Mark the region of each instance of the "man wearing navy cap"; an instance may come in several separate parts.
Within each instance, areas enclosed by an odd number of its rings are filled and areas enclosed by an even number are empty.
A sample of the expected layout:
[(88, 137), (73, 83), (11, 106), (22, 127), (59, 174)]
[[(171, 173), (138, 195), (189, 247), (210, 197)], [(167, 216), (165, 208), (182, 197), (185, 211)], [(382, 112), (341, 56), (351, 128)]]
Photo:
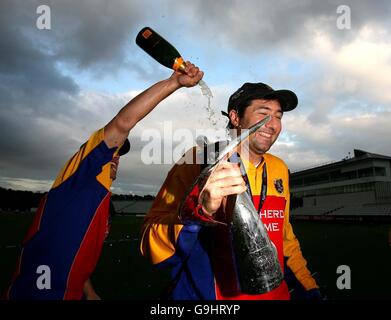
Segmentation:
[(238, 273), (235, 263), (229, 225), (229, 214), (225, 212), (227, 196), (245, 192), (249, 192), (270, 239), (276, 248), (281, 269), (291, 271), (299, 282), (308, 298), (320, 298), (318, 286), (308, 269), (289, 220), (289, 208), (290, 200), (288, 168), (282, 160), (267, 152), (277, 139), (282, 129), (281, 121), (284, 113), (295, 109), (298, 103), (297, 96), (291, 90), (275, 90), (263, 83), (246, 83), (229, 97), (227, 115), (229, 119), (228, 127), (237, 130), (238, 134), (268, 116), (272, 118), (262, 127), (250, 136), (248, 145), (243, 144), (239, 155), (246, 172), (246, 179), (244, 179), (237, 163), (221, 162), (209, 177), (204, 187), (200, 190), (198, 184), (188, 191), (202, 170), (201, 165), (180, 162), (171, 169), (153, 204), (151, 209), (145, 219), (141, 249), (143, 254), (151, 259), (154, 264), (171, 266), (173, 282), (170, 297), (174, 299), (192, 299), (221, 300), (234, 299), (257, 300), (289, 300), (290, 296), (286, 281), (268, 292), (259, 294), (247, 294), (241, 291), (238, 279)]

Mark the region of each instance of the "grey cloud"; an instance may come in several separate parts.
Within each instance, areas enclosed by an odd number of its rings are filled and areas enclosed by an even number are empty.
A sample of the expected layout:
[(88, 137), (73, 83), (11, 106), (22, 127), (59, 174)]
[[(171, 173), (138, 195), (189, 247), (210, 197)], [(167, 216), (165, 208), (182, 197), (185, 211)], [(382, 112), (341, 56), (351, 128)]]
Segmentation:
[(156, 20), (155, 5), (147, 4), (138, 1), (120, 0), (97, 0), (67, 1), (53, 0), (48, 2), (51, 8), (53, 17), (53, 26), (51, 32), (42, 38), (41, 33), (39, 35), (43, 43), (47, 43), (56, 60), (60, 61), (77, 72), (88, 71), (95, 77), (104, 78), (110, 77), (115, 79), (120, 72), (130, 72), (143, 81), (156, 81), (166, 75), (151, 58), (150, 64), (142, 65), (138, 63), (139, 57), (144, 57), (145, 53), (135, 44), (135, 38), (137, 33), (145, 24)]
[[(191, 17), (198, 20), (199, 24), (197, 30), (191, 30), (197, 39), (213, 39), (224, 47), (231, 47), (250, 54), (259, 54), (259, 52), (269, 52), (278, 47), (282, 47), (292, 52), (306, 47), (315, 33), (321, 31), (327, 33), (340, 43), (353, 39), (361, 27), (369, 23), (389, 27), (391, 23), (389, 19), (391, 12), (391, 3), (386, 0), (373, 2), (368, 0), (358, 1), (349, 0), (345, 1), (333, 0), (324, 1), (320, 0), (316, 1), (310, 0), (292, 1), (288, 0), (278, 1), (257, 0), (247, 1), (227, 1), (223, 0), (206, 2), (201, 0), (193, 1), (179, 4), (184, 12), (188, 12)], [(336, 11), (339, 5), (347, 5), (351, 8), (352, 28), (344, 31), (337, 29), (336, 22), (338, 15)]]
[[(78, 92), (78, 87), (71, 78), (62, 74), (57, 68), (55, 59), (50, 55), (44, 52), (23, 31), (25, 26), (21, 21), (26, 21), (23, 23), (29, 23), (32, 19), (25, 19), (25, 14), (20, 13), (14, 5), (12, 1), (5, 1), (1, 3), (0, 12), (0, 36), (1, 40), (0, 49), (0, 92), (2, 98), (0, 102), (3, 107), (18, 104), (31, 107), (33, 101), (44, 101), (46, 97), (57, 93), (74, 94)], [(36, 103), (33, 107), (39, 107), (43, 103)]]
[[(36, 10), (37, 6), (43, 4), (39, 1), (7, 1), (0, 2), (0, 147), (2, 151), (0, 162), (0, 175), (7, 177), (48, 180), (53, 179), (63, 164), (82, 143), (79, 139), (86, 139), (91, 132), (104, 125), (101, 110), (92, 110), (100, 106), (90, 106), (90, 110), (83, 106), (83, 97), (76, 82), (62, 71), (62, 64), (68, 60), (76, 61), (78, 65), (87, 67), (102, 61), (113, 61), (119, 57), (121, 49), (118, 44), (112, 42), (108, 43), (106, 37), (120, 43), (124, 40), (125, 34), (119, 38), (116, 30), (106, 23), (103, 27), (99, 22), (99, 17), (105, 17), (97, 13), (108, 13), (101, 9), (102, 5), (110, 7), (113, 3), (86, 1), (79, 4), (73, 1), (50, 1), (45, 3), (51, 7), (52, 19), (52, 30), (39, 31), (35, 25), (37, 17)], [(102, 109), (110, 110), (114, 106), (121, 106), (119, 99), (106, 99), (105, 105)], [(123, 17), (127, 14), (126, 10), (116, 7)], [(57, 49), (65, 49), (63, 56), (58, 55)], [(95, 24), (92, 19), (96, 13)], [(107, 59), (109, 51), (113, 54)], [(126, 1), (120, 1), (125, 6)], [(122, 30), (116, 23), (117, 29)]]
[[(140, 49), (136, 50), (135, 37), (138, 31), (147, 23), (155, 20), (154, 6), (146, 5), (141, 2), (124, 0), (94, 0), (72, 1), (50, 0), (43, 3), (51, 8), (51, 30), (40, 30), (36, 28), (36, 20), (39, 16), (36, 12), (37, 6), (44, 4), (38, 0), (26, 1), (16, 0), (5, 0), (0, 4), (2, 25), (2, 37), (5, 36), (7, 47), (2, 48), (2, 56), (6, 55), (7, 61), (0, 69), (6, 68), (13, 73), (17, 69), (23, 70), (26, 63), (31, 67), (30, 60), (43, 62), (36, 66), (38, 72), (45, 73), (43, 61), (49, 64), (60, 64), (77, 72), (88, 71), (98, 77), (115, 76), (120, 72), (126, 70), (133, 73), (141, 79), (157, 79), (159, 72), (151, 72), (147, 66), (141, 66), (136, 63), (142, 53)], [(56, 79), (52, 79), (48, 76), (37, 80), (40, 81), (50, 81), (51, 87), (56, 83)], [(16, 52), (22, 51), (26, 53), (24, 57), (12, 56)], [(40, 53), (35, 47), (39, 47)], [(156, 64), (151, 61), (151, 65)]]
[[(311, 118), (302, 116), (299, 120), (295, 115), (285, 119), (285, 135), (280, 137), (280, 142), (273, 146), (271, 151), (282, 157), (288, 164), (293, 171), (302, 169), (332, 161), (338, 161), (349, 155), (349, 151), (352, 155), (353, 149), (362, 149), (371, 152), (391, 156), (391, 141), (389, 138), (389, 124), (391, 120), (391, 112), (380, 109), (376, 109), (366, 113), (351, 114), (348, 116), (340, 116), (336, 113), (330, 115), (328, 122), (320, 124), (312, 122)], [(367, 106), (355, 104), (357, 108), (361, 109), (370, 108)], [(295, 141), (295, 144), (289, 144), (289, 141)]]
[[(56, 162), (56, 155), (63, 155), (57, 144), (67, 147), (69, 143), (69, 137), (63, 137), (56, 141), (48, 139), (48, 132), (35, 121), (41, 117), (53, 118), (59, 117), (70, 109), (72, 102), (72, 96), (77, 95), (79, 91), (77, 84), (69, 77), (62, 74), (58, 69), (54, 58), (41, 50), (24, 31), (25, 24), (33, 23), (31, 16), (35, 13), (34, 9), (28, 14), (27, 5), (18, 9), (14, 1), (2, 1), (0, 5), (0, 134), (0, 147), (2, 151), (0, 162), (1, 175), (25, 178), (35, 178), (39, 176), (44, 179), (48, 178), (48, 174)], [(53, 153), (53, 149), (59, 149), (58, 151)]]
[(57, 40), (56, 57), (61, 60), (68, 60), (76, 63), (78, 67), (85, 68), (93, 66), (99, 68), (101, 64), (117, 65), (126, 58), (126, 50), (133, 38), (132, 37), (135, 30), (140, 22), (140, 18), (143, 7), (139, 2), (121, 0), (111, 1), (99, 1), (85, 0), (87, 1), (75, 2), (52, 1), (51, 6), (54, 17), (56, 21), (53, 27), (53, 37)]
[[(168, 75), (151, 59), (150, 64), (140, 65), (137, 60), (145, 54), (134, 45), (135, 34), (146, 23), (162, 24), (162, 35), (168, 28), (177, 39), (193, 39), (211, 55), (224, 58), (223, 48), (231, 48), (241, 53), (256, 54), (267, 52), (274, 54), (276, 48), (300, 55), (316, 31), (327, 32), (336, 43), (343, 43), (355, 37), (359, 29), (367, 24), (380, 25), (389, 31), (391, 1), (343, 1), (352, 8), (352, 31), (339, 31), (335, 27), (336, 9), (341, 1), (205, 1), (195, 0), (190, 2), (164, 1), (145, 3), (125, 0), (107, 1), (45, 1), (52, 8), (52, 31), (40, 31), (35, 28), (36, 8), (42, 1), (3, 0), (0, 4), (0, 139), (2, 154), (0, 161), (0, 176), (7, 177), (48, 180), (53, 179), (63, 164), (88, 136), (92, 131), (105, 124), (102, 119), (108, 121), (123, 104), (123, 100), (110, 95), (94, 96), (89, 105), (75, 80), (65, 72), (69, 67), (74, 74), (91, 73), (98, 77), (113, 76), (124, 70), (130, 70), (142, 80), (154, 81)], [(304, 96), (297, 114), (305, 116), (320, 127), (333, 125), (333, 134), (327, 139), (292, 130), (288, 133), (294, 135), (295, 146), (278, 145), (273, 149), (282, 154), (295, 169), (301, 167), (303, 158), (310, 164), (341, 158), (354, 147), (380, 153), (390, 149), (386, 123), (377, 112), (378, 122), (357, 126), (335, 121), (329, 114), (345, 107), (364, 111), (370, 109), (376, 100), (367, 99), (361, 104), (349, 100), (353, 96), (357, 99), (366, 97), (360, 93), (362, 83), (352, 90), (344, 88), (344, 80), (339, 71), (328, 67), (311, 71), (315, 81), (309, 81), (307, 77), (298, 86), (296, 74), (292, 79), (283, 74), (271, 82), (293, 84), (293, 90), (299, 89)], [(146, 166), (140, 162), (138, 150), (142, 148), (134, 138), (135, 153), (123, 158), (117, 183), (118, 188), (149, 193), (157, 190), (170, 166)], [(192, 109), (185, 118), (177, 113), (183, 105), (171, 109), (161, 108), (149, 117), (151, 123), (176, 116), (184, 127), (201, 120), (192, 117)], [(338, 85), (329, 100), (319, 98), (331, 93), (321, 85), (331, 76)], [(228, 95), (224, 101), (219, 101), (216, 105), (225, 106)], [(363, 129), (365, 136), (356, 135)], [(213, 47), (222, 50), (217, 54)], [(155, 10), (155, 4), (162, 12)], [(205, 115), (198, 113), (202, 120)]]

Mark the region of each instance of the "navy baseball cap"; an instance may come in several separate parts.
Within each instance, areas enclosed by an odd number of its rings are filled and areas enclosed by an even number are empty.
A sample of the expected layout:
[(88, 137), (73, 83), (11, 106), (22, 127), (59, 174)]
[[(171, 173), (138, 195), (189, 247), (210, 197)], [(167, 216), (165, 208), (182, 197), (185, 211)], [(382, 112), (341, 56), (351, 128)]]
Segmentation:
[(130, 148), (130, 143), (128, 139), (126, 139), (121, 147), (118, 152), (119, 157), (120, 156), (124, 155), (129, 152)]
[(237, 110), (238, 106), (243, 105), (246, 101), (256, 99), (274, 99), (278, 100), (281, 106), (282, 111), (285, 112), (295, 109), (298, 103), (298, 99), (295, 93), (289, 90), (275, 90), (268, 85), (263, 83), (251, 83), (247, 82), (242, 85), (239, 89), (230, 96), (228, 104), (228, 113), (232, 110)]

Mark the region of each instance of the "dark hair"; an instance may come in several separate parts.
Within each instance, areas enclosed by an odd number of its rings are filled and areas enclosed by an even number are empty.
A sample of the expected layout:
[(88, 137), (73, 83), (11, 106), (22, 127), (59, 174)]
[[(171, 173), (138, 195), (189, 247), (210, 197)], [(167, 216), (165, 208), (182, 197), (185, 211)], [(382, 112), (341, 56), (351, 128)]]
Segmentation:
[[(236, 105), (235, 106), (232, 110), (235, 110), (237, 113), (239, 118), (242, 118), (244, 114), (247, 107), (251, 105), (252, 101), (256, 99), (251, 98), (240, 102)], [(227, 127), (230, 129), (234, 129), (234, 127), (232, 123), (230, 117), (229, 118), (228, 116), (229, 120)]]

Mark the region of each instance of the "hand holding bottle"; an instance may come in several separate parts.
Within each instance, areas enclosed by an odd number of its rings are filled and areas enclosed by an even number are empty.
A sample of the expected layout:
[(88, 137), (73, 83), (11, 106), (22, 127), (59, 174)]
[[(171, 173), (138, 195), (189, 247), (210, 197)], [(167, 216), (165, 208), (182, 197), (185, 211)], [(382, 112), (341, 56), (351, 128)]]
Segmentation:
[(238, 163), (222, 162), (221, 161), (209, 177), (199, 196), (199, 202), (202, 206), (205, 214), (212, 215), (219, 209), (222, 204), (224, 199), (229, 195), (240, 194), (246, 191), (247, 187), (244, 180)]
[(170, 79), (175, 80), (180, 87), (192, 87), (198, 84), (198, 83), (202, 78), (204, 74), (200, 69), (190, 62), (188, 60), (184, 69), (182, 72), (176, 71), (171, 75)]

